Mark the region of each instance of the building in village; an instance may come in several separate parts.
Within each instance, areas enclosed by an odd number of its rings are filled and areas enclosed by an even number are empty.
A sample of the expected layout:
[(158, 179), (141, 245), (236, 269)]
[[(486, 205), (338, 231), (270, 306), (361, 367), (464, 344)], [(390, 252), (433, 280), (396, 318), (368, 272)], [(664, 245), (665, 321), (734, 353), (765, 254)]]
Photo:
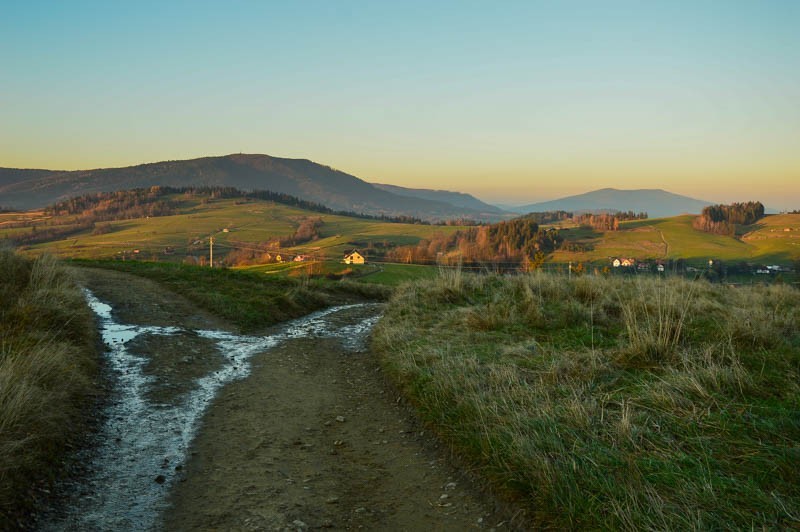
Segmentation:
[(355, 250), (345, 255), (343, 260), (345, 264), (365, 264), (365, 258), (356, 250)]

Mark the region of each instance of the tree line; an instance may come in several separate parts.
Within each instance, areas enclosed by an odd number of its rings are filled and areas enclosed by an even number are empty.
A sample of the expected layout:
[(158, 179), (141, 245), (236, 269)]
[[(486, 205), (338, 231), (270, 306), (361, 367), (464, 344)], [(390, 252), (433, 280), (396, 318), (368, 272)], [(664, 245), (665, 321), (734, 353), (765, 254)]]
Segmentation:
[(529, 218), (519, 218), (513, 220), (463, 229), (450, 235), (439, 234), (429, 239), (423, 239), (416, 245), (397, 247), (386, 252), (386, 258), (393, 261), (409, 263), (433, 263), (452, 253), (456, 253), (465, 264), (492, 264), (497, 265), (541, 263), (545, 254), (554, 251), (563, 240), (556, 229), (542, 229), (536, 222)]
[[(148, 216), (162, 216), (176, 214), (179, 206), (178, 200), (162, 199), (166, 196), (182, 194), (188, 198), (198, 197), (210, 200), (219, 199), (257, 199), (269, 201), (324, 214), (329, 214), (396, 223), (431, 225), (431, 222), (410, 216), (371, 215), (343, 210), (335, 210), (318, 203), (304, 200), (288, 194), (265, 190), (243, 191), (234, 187), (220, 186), (191, 186), (187, 187), (154, 186), (122, 191), (89, 193), (57, 202), (45, 208), (45, 215), (74, 215), (92, 218), (96, 221), (117, 220), (136, 218)], [(453, 222), (443, 221), (437, 223), (445, 225)]]

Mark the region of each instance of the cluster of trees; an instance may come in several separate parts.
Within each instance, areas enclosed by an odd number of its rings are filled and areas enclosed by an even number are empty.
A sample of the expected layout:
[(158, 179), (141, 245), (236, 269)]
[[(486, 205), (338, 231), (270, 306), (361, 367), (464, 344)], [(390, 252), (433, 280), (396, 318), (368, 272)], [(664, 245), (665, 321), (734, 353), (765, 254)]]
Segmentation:
[[(315, 212), (390, 222), (430, 225), (431, 222), (409, 216), (377, 216), (349, 211), (335, 210), (318, 203), (307, 201), (288, 194), (263, 190), (243, 191), (233, 187), (211, 186), (173, 187), (167, 186), (154, 186), (147, 188), (142, 188), (125, 191), (90, 193), (59, 202), (45, 209), (47, 215), (74, 215), (91, 216), (98, 221), (127, 219), (148, 216), (161, 216), (175, 214), (178, 206), (178, 202), (158, 199), (170, 195), (182, 194), (188, 198), (200, 198), (208, 200), (223, 199), (238, 199), (242, 202), (252, 199), (266, 200)], [(451, 225), (456, 222), (445, 221), (439, 223)]]
[(553, 229), (545, 230), (541, 229), (536, 222), (529, 218), (519, 218), (514, 220), (469, 228), (450, 235), (438, 235), (428, 240), (422, 240), (415, 246), (401, 246), (387, 252), (386, 257), (391, 260), (410, 263), (434, 263), (443, 255), (456, 251), (465, 264), (489, 264), (500, 265), (540, 263), (545, 253), (551, 252), (556, 249), (562, 240), (557, 230)]
[(306, 217), (301, 220), (298, 227), (293, 235), (278, 238), (278, 247), (289, 247), (298, 245), (307, 242), (318, 239), (320, 235), (319, 229), (325, 224), (320, 217)]
[(95, 221), (117, 220), (176, 214), (178, 204), (173, 201), (162, 199), (165, 187), (154, 186), (147, 189), (139, 189), (124, 191), (102, 192), (87, 194), (62, 201), (45, 208), (45, 214), (55, 216), (74, 215)]
[(223, 260), (224, 264), (231, 266), (241, 266), (253, 264), (262, 264), (272, 262), (275, 258), (275, 251), (271, 249), (270, 244), (253, 244), (249, 243), (243, 247), (236, 247), (229, 252)]
[(565, 220), (568, 220), (572, 218), (573, 214), (572, 212), (559, 210), (555, 211), (533, 212), (524, 216), (540, 224), (550, 224)]
[(624, 211), (626, 212), (591, 214), (578, 214), (573, 216), (573, 221), (580, 225), (590, 227), (594, 229), (608, 231), (618, 231), (620, 221), (628, 220), (647, 219), (649, 215), (645, 212), (636, 213), (633, 211)]
[(702, 211), (700, 215), (693, 220), (693, 227), (698, 230), (716, 234), (729, 235), (735, 235), (735, 224), (746, 225), (751, 225), (764, 216), (765, 210), (763, 204), (757, 201), (751, 201), (742, 203), (735, 203), (728, 205), (714, 205), (705, 207)]
[(12, 240), (18, 245), (28, 245), (60, 239), (94, 228), (95, 224), (93, 220), (80, 220), (75, 223), (64, 225), (39, 227), (35, 225), (31, 227), (31, 231), (26, 233), (19, 233), (15, 234)]
[(533, 212), (524, 216), (540, 224), (549, 224), (556, 223), (561, 221), (570, 220), (577, 224), (600, 230), (618, 230), (620, 221), (628, 220), (647, 219), (648, 215), (646, 212), (624, 211), (604, 213), (577, 213), (560, 210), (555, 211)]

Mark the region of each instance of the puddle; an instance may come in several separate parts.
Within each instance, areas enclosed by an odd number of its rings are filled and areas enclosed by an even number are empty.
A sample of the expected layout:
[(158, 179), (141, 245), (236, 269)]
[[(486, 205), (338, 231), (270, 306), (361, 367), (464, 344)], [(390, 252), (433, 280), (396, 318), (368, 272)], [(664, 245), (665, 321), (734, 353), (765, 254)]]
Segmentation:
[[(224, 384), (247, 376), (250, 371), (250, 358), (287, 340), (306, 337), (339, 338), (348, 351), (364, 350), (367, 336), (379, 317), (382, 305), (378, 304), (347, 305), (326, 309), (288, 323), (269, 336), (247, 336), (212, 330), (187, 330), (182, 328), (130, 325), (115, 321), (111, 307), (87, 291), (85, 297), (99, 319), (102, 338), (107, 347), (106, 356), (114, 387), (104, 411), (104, 424), (99, 430), (95, 446), (80, 457), (89, 474), (83, 480), (63, 487), (64, 493), (69, 493), (66, 508), (51, 516), (45, 515), (40, 530), (150, 530), (160, 528), (160, 514), (165, 509), (167, 493), (186, 459), (190, 444), (199, 427), (202, 416), (217, 392)], [(153, 390), (176, 375), (160, 375), (152, 358), (141, 354), (153, 351), (153, 346), (164, 346), (166, 341), (185, 342), (187, 337), (203, 338), (210, 349), (216, 349), (215, 362), (206, 369), (181, 372), (187, 382), (178, 386), (180, 393), (154, 395)], [(180, 346), (171, 348), (184, 364), (193, 360), (183, 351), (191, 347)]]

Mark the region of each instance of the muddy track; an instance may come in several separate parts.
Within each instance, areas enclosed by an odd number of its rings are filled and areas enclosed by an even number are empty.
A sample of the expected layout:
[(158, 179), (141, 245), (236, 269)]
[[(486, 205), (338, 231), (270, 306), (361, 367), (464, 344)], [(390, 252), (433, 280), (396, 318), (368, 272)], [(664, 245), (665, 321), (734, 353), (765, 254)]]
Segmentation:
[[(305, 529), (458, 530), (507, 526), (501, 510), (475, 488), (466, 474), (451, 465), (446, 456), (386, 383), (375, 359), (364, 347), (364, 324), (371, 326), (381, 309), (377, 305), (350, 306), (294, 326), (276, 326), (262, 336), (281, 339), (248, 358), (248, 375), (223, 385), (202, 413), (183, 461), (170, 463), (166, 483), (162, 476), (147, 489), (158, 490), (162, 501), (147, 528), (174, 530), (288, 530)], [(115, 272), (85, 271), (85, 283), (100, 300), (112, 306), (115, 318), (131, 325), (179, 328), (180, 333), (136, 337), (128, 347), (146, 360), (147, 398), (162, 407), (179, 402), (202, 374), (219, 371), (221, 354), (203, 330), (232, 331), (231, 327), (150, 281)], [(79, 526), (69, 519), (58, 521), (66, 528)]]

